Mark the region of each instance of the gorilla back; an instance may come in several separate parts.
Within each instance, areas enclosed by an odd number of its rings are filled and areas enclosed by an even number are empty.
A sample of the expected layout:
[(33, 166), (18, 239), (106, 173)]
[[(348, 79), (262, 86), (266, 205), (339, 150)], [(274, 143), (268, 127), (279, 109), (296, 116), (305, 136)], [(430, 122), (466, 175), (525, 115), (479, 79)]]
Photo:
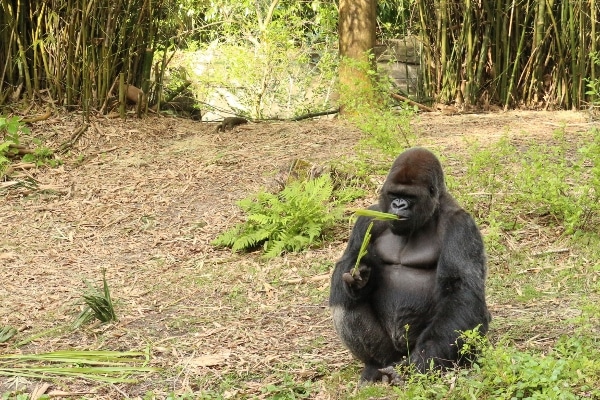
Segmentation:
[[(394, 162), (383, 185), (378, 203), (369, 209), (395, 214), (399, 220), (391, 221), (374, 221), (367, 217), (360, 217), (353, 228), (346, 250), (336, 265), (331, 280), (330, 306), (333, 314), (334, 327), (342, 341), (354, 355), (365, 364), (360, 381), (394, 380), (399, 378), (391, 367), (400, 363), (412, 363), (421, 373), (431, 368), (439, 369), (468, 364), (468, 357), (461, 357), (461, 331), (478, 328), (483, 335), (487, 332), (490, 317), (485, 300), (486, 265), (483, 241), (473, 218), (463, 210), (446, 190), (441, 164), (432, 152), (422, 148), (413, 148), (402, 153)], [(365, 233), (372, 221), (371, 238), (366, 254), (361, 260), (357, 272), (354, 268)]]

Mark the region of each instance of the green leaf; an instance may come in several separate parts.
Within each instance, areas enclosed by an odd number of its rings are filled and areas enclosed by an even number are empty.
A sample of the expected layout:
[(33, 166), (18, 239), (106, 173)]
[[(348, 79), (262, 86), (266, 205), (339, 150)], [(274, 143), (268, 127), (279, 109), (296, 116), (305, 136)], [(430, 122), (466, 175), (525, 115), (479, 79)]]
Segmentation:
[(130, 375), (158, 371), (158, 368), (130, 365), (136, 363), (145, 363), (148, 357), (147, 353), (137, 352), (93, 351), (84, 351), (66, 350), (39, 354), (10, 354), (0, 355), (0, 376), (17, 377), (26, 377), (40, 379), (54, 379), (58, 377), (70, 377), (112, 383), (133, 383), (137, 381)]
[(376, 220), (384, 220), (382, 221), (389, 220), (397, 220), (401, 219), (397, 216), (398, 215), (372, 210), (365, 209), (355, 210), (354, 215), (357, 216), (371, 217)]

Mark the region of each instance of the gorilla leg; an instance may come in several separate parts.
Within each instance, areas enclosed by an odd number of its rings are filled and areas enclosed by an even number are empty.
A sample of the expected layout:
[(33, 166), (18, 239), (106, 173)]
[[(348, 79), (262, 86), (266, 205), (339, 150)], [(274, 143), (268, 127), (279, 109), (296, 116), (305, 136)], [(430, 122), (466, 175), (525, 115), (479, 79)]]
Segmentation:
[(365, 364), (360, 380), (362, 382), (372, 382), (382, 380), (383, 375), (380, 369), (387, 367), (402, 359), (403, 354), (396, 349), (390, 337), (375, 316), (370, 304), (362, 304), (351, 308), (346, 308), (338, 306), (332, 308), (334, 326), (341, 340), (354, 356)]

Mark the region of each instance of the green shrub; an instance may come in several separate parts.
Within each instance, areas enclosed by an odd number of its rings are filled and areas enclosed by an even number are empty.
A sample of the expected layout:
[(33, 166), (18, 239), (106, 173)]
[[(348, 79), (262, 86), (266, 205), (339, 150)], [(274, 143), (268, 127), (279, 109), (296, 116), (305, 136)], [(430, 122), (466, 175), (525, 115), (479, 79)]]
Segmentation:
[(281, 2), (269, 12), (267, 2), (234, 1), (228, 0), (224, 2), (208, 2), (204, 18), (211, 28), (212, 39), (208, 45), (198, 44), (199, 52), (191, 51), (183, 53), (183, 63), (188, 65), (191, 79), (194, 83), (192, 89), (200, 100), (212, 105), (227, 103), (230, 109), (254, 119), (273, 118), (289, 118), (311, 112), (327, 110), (333, 107), (331, 98), (337, 74), (337, 38), (335, 34), (337, 13), (335, 4), (330, 2)]
[(393, 391), (396, 399), (515, 399), (564, 400), (587, 398), (598, 398), (600, 392), (598, 388), (600, 372), (600, 366), (596, 361), (600, 355), (598, 351), (598, 341), (586, 333), (590, 328), (582, 325), (576, 328), (575, 334), (562, 336), (553, 347), (546, 351), (530, 350), (520, 350), (513, 344), (502, 339), (496, 344), (492, 344), (474, 330), (463, 333), (464, 348), (469, 354), (475, 349), (480, 354), (471, 368), (457, 369), (443, 373), (431, 373), (423, 374), (412, 371), (402, 372), (406, 380), (405, 386), (388, 389), (380, 385), (361, 389), (355, 399), (364, 399), (387, 396)]
[(252, 249), (264, 244), (265, 258), (272, 258), (288, 251), (299, 251), (308, 247), (322, 238), (334, 225), (341, 216), (343, 211), (341, 205), (353, 198), (357, 191), (346, 191), (334, 192), (332, 181), (329, 175), (323, 175), (315, 179), (306, 181), (293, 181), (278, 194), (261, 192), (238, 202), (239, 207), (248, 214), (246, 222), (237, 225), (232, 229), (218, 236), (212, 243), (217, 246), (231, 247), (233, 251)]
[(519, 228), (517, 221), (522, 221), (533, 216), (551, 216), (550, 221), (563, 227), (566, 233), (573, 233), (577, 231), (594, 231), (600, 222), (600, 162), (600, 130), (595, 130), (589, 133), (583, 138), (588, 144), (577, 147), (572, 137), (567, 138), (563, 130), (555, 132), (553, 144), (528, 143), (519, 149), (506, 138), (488, 147), (474, 146), (467, 171), (463, 177), (449, 179), (449, 187), (459, 198), (460, 202), (488, 227), (498, 227), (508, 231)]
[[(11, 161), (20, 157), (19, 148), (23, 137), (30, 134), (30, 130), (25, 124), (20, 121), (19, 117), (14, 117), (8, 118), (0, 115), (0, 177), (4, 172)], [(32, 138), (31, 143), (35, 146), (32, 152), (25, 154), (21, 158), (23, 162), (32, 163), (36, 164), (37, 166), (46, 165), (53, 167), (59, 165), (60, 161), (54, 158), (54, 154), (52, 150), (42, 144), (40, 139)]]
[(20, 143), (20, 138), (22, 134), (29, 134), (29, 129), (16, 117), (8, 118), (0, 115), (0, 175), (3, 173), (12, 158), (18, 154), (17, 147)]
[[(596, 78), (597, 79), (585, 78), (584, 80), (586, 83), (587, 90), (585, 93), (591, 100), (591, 108), (593, 109), (594, 106), (598, 107), (600, 104), (600, 79)], [(589, 54), (590, 59), (594, 65), (600, 65), (600, 53), (596, 51)]]
[(600, 154), (600, 134), (596, 131), (591, 132), (589, 143), (583, 147), (575, 148), (570, 142), (571, 138), (567, 138), (563, 130), (558, 130), (555, 134), (556, 145), (548, 146), (533, 143), (522, 158), (521, 169), (515, 178), (517, 197), (521, 204), (528, 205), (528, 212), (540, 215), (549, 214), (562, 225), (567, 233), (573, 233), (579, 230), (588, 230), (593, 231), (598, 222), (600, 207), (598, 203), (600, 196), (600, 166), (597, 161)]
[[(579, 176), (579, 188), (576, 193), (577, 204), (581, 211), (579, 215), (579, 219), (574, 222), (577, 227), (595, 226), (593, 219), (600, 217), (600, 129), (594, 128), (591, 132), (593, 137), (590, 143), (580, 148), (579, 151), (581, 157), (577, 165), (574, 166)], [(587, 229), (592, 231), (594, 229)]]
[(478, 394), (483, 398), (536, 399), (578, 399), (584, 394), (589, 394), (591, 399), (600, 394), (596, 386), (600, 368), (594, 359), (598, 356), (597, 347), (598, 343), (586, 337), (563, 336), (548, 354), (526, 351), (521, 351), (511, 346), (499, 345), (485, 349), (481, 362), (481, 387)]
[(389, 76), (379, 75), (374, 68), (371, 54), (371, 62), (362, 62), (351, 59), (343, 59), (341, 63), (344, 67), (361, 72), (368, 77), (368, 84), (350, 87), (340, 84), (339, 90), (341, 99), (345, 102), (343, 106), (344, 112), (343, 116), (363, 132), (357, 147), (358, 160), (355, 164), (357, 175), (364, 176), (375, 173), (380, 174), (386, 174), (389, 168), (390, 160), (394, 160), (402, 151), (414, 144), (416, 136), (410, 124), (415, 114), (415, 109), (405, 104), (398, 106), (389, 94), (394, 91)]

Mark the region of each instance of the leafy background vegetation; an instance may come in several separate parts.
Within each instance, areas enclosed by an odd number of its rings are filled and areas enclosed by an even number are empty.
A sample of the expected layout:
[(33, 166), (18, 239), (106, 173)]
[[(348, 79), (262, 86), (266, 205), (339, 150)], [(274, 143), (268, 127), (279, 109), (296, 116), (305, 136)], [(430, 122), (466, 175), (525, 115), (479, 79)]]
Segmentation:
[[(171, 84), (172, 66), (184, 66), (193, 86), (192, 94), (200, 101), (216, 106), (215, 97), (221, 97), (232, 110), (257, 118), (300, 115), (308, 110), (315, 111), (331, 107), (337, 64), (337, 2), (329, 0), (309, 0), (303, 1), (165, 0), (150, 2), (141, 0), (99, 1), (95, 2), (54, 0), (45, 2), (4, 0), (0, 5), (0, 58), (3, 62), (0, 83), (0, 105), (11, 99), (50, 100), (56, 106), (109, 112), (111, 100), (117, 95), (116, 80), (120, 75), (125, 83), (142, 89), (153, 107), (169, 96), (164, 90)], [(481, 2), (466, 0), (379, 0), (377, 27), (379, 40), (418, 38), (418, 50), (421, 66), (416, 93), (403, 93), (423, 103), (453, 103), (459, 106), (558, 108), (596, 107), (598, 70), (598, 1), (579, 0), (550, 2), (541, 0)], [(175, 50), (185, 50), (184, 55), (175, 55)]]

